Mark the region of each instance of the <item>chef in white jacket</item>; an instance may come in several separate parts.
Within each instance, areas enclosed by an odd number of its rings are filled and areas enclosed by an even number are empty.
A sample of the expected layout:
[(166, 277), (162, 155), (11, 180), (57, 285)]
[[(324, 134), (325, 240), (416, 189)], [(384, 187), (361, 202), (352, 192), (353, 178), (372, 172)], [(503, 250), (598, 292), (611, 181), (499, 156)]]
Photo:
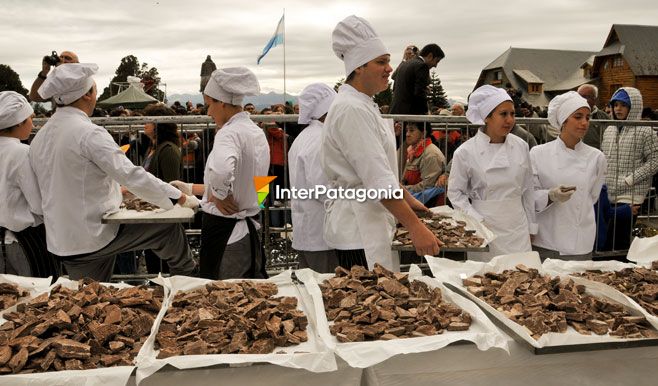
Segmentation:
[(589, 128), (590, 107), (586, 100), (573, 90), (552, 99), (548, 107), (548, 122), (561, 132), (556, 140), (533, 148), (530, 153), (534, 179), (535, 203), (537, 214), (538, 231), (533, 240), (534, 249), (538, 251), (541, 258), (556, 258), (572, 260), (585, 260), (590, 259), (596, 236), (596, 222), (593, 206), (597, 201), (605, 179), (606, 161), (604, 154), (599, 150), (585, 144), (582, 140)]
[(208, 115), (212, 117), (217, 127), (213, 148), (206, 162), (203, 184), (190, 184), (174, 180), (170, 183), (188, 194), (203, 195), (202, 203), (203, 215), (200, 264), (200, 277), (212, 279), (251, 278), (266, 278), (264, 253), (257, 230), (261, 227), (253, 217), (261, 213), (253, 177), (267, 176), (270, 161), (269, 148), (265, 134), (250, 118), (249, 113), (243, 111), (242, 105), (245, 96), (259, 95), (261, 89), (254, 73), (245, 67), (233, 67), (214, 70), (204, 90), (204, 100), (208, 108)]
[(507, 92), (503, 89), (488, 85), (484, 85), (475, 90), (469, 97), (467, 117), (471, 123), (482, 126), (474, 137), (468, 140), (455, 151), (448, 183), (448, 196), (453, 206), (480, 221), (495, 233), (496, 239), (489, 244), (489, 252), (468, 252), (468, 260), (487, 261), (498, 255), (531, 251), (530, 235), (538, 232), (535, 217), (532, 176), (527, 143), (519, 137), (509, 134), (515, 124), (514, 105)]
[[(368, 21), (355, 16), (350, 16), (338, 23), (332, 34), (333, 51), (345, 64), (346, 83), (341, 87), (327, 115), (320, 154), (320, 161), (331, 188), (390, 190), (401, 188), (397, 178), (397, 165), (394, 132), (392, 124), (382, 119), (377, 105), (373, 102), (372, 97), (387, 88), (391, 71), (390, 55)], [(434, 255), (438, 253), (440, 242), (418, 218), (411, 209), (428, 210), (405, 190), (402, 198), (367, 199), (362, 202), (346, 197), (327, 200), (324, 233), (325, 240), (330, 247), (335, 248), (341, 266), (366, 265), (370, 268), (377, 262), (390, 269), (398, 269), (391, 251), (391, 246), (396, 218), (408, 229), (418, 255)]]
[(0, 247), (0, 273), (8, 273), (24, 276), (32, 276), (45, 277), (57, 274), (55, 262), (52, 255), (46, 250), (45, 231), (42, 218), (41, 198), (35, 175), (29, 164), (28, 158), (29, 146), (20, 142), (29, 138), (33, 126), (32, 122), (33, 110), (28, 101), (21, 95), (13, 91), (2, 91), (0, 95)]
[(175, 202), (188, 207), (199, 206), (196, 197), (182, 195), (180, 191), (130, 162), (105, 128), (93, 124), (90, 119), (96, 103), (97, 88), (92, 76), (98, 69), (96, 64), (61, 64), (54, 69), (38, 90), (43, 99), (53, 98), (58, 107), (56, 112), (39, 131), (31, 143), (29, 158), (40, 188), (48, 250), (59, 256), (72, 279), (86, 277), (107, 282), (111, 278), (116, 254), (128, 251), (150, 249), (169, 264), (172, 274), (193, 274), (195, 266), (183, 228), (178, 224), (101, 224), (103, 215), (119, 210), (122, 199), (120, 184), (137, 196), (164, 209), (172, 209)]
[[(299, 189), (316, 190), (318, 186), (327, 186), (327, 180), (321, 168), (319, 155), (321, 144), (323, 125), (327, 113), (336, 95), (334, 89), (322, 83), (313, 83), (304, 88), (298, 98), (299, 112), (298, 124), (308, 124), (295, 140), (289, 151), (288, 158), (291, 187)], [(310, 268), (317, 272), (326, 273), (332, 273), (338, 265), (336, 252), (325, 243), (323, 235), (323, 227), (325, 215), (324, 205), (325, 197), (321, 196), (317, 199), (313, 196), (306, 199), (294, 198), (291, 201), (293, 228), (293, 236), (292, 247), (299, 252), (299, 268)]]

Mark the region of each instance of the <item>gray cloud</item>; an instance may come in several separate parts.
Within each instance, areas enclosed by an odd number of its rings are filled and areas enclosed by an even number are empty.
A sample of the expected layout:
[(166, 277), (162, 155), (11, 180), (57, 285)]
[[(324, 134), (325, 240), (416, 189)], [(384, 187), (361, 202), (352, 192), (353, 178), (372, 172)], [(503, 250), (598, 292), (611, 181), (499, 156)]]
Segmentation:
[(332, 29), (338, 21), (350, 14), (357, 14), (369, 20), (392, 53), (392, 65), (398, 65), (404, 47), (411, 42), (419, 46), (432, 42), (440, 44), (448, 56), (439, 65), (437, 71), (449, 96), (455, 98), (466, 97), (473, 87), (482, 68), (511, 46), (518, 47), (565, 49), (597, 51), (601, 48), (612, 24), (655, 24), (658, 19), (658, 2), (647, 0), (621, 2), (612, 0), (555, 0), (551, 2), (531, 2), (519, 0), (464, 1), (454, 2), (418, 0), (396, 1), (375, 0), (351, 1), (253, 1), (249, 3), (205, 0), (116, 1), (70, 0), (43, 1), (33, 0), (4, 0), (0, 17), (0, 63), (7, 64), (19, 73), (25, 86), (29, 88), (40, 68), (41, 57), (52, 50), (72, 50), (78, 53), (82, 61), (97, 62), (101, 69), (96, 79), (101, 88), (107, 85), (122, 57), (133, 53), (141, 61), (158, 68), (169, 93), (192, 93), (198, 90), (200, 63), (210, 54), (219, 66), (246, 65), (258, 74), (264, 91), (283, 90), (283, 48), (273, 48), (259, 67), (255, 59), (273, 32), (285, 6), (286, 12), (286, 84), (288, 92), (297, 93), (308, 83), (318, 81), (332, 84), (344, 76), (342, 63), (332, 54), (330, 38)]

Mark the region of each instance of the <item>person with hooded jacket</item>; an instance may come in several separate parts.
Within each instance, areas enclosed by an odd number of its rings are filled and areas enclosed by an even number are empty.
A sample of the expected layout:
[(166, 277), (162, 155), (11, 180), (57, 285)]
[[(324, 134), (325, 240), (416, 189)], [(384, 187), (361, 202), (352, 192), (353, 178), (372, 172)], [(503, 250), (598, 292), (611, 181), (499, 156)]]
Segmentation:
[[(608, 188), (608, 195), (611, 205), (629, 204), (634, 205), (642, 204), (650, 188), (652, 176), (658, 171), (658, 138), (650, 126), (625, 125), (620, 121), (640, 120), (643, 107), (642, 94), (634, 87), (622, 87), (614, 93), (609, 103), (612, 110), (613, 119), (621, 122), (615, 125), (608, 126), (604, 132), (600, 150), (606, 155), (607, 165), (606, 184)], [(613, 249), (627, 249), (630, 244), (630, 229), (633, 224), (623, 223), (618, 223), (614, 230), (616, 243)]]

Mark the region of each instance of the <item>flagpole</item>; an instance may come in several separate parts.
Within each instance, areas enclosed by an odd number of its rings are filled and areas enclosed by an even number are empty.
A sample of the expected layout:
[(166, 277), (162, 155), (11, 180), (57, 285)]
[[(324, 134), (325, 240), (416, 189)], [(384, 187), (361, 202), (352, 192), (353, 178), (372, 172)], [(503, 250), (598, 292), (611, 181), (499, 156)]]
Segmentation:
[(285, 13), (285, 9), (284, 7), (283, 14), (283, 83), (284, 105), (285, 108), (286, 104), (287, 98), (286, 89), (286, 32), (285, 34), (286, 28)]

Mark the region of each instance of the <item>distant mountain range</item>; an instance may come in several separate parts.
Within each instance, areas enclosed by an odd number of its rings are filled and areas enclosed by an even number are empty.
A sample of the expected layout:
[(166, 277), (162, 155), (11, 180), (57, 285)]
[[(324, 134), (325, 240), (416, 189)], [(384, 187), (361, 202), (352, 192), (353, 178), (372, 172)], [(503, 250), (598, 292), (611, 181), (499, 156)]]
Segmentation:
[[(269, 93), (251, 97), (246, 97), (244, 103), (253, 103), (257, 109), (262, 109), (266, 107), (269, 107), (274, 104), (279, 104), (283, 103), (283, 93), (270, 92)], [(188, 100), (195, 104), (199, 103), (203, 103), (203, 97), (201, 93), (197, 93), (193, 94), (172, 94), (167, 96), (168, 104), (170, 105), (179, 100), (183, 106)], [(294, 104), (297, 100), (297, 96), (288, 94), (286, 99)]]

